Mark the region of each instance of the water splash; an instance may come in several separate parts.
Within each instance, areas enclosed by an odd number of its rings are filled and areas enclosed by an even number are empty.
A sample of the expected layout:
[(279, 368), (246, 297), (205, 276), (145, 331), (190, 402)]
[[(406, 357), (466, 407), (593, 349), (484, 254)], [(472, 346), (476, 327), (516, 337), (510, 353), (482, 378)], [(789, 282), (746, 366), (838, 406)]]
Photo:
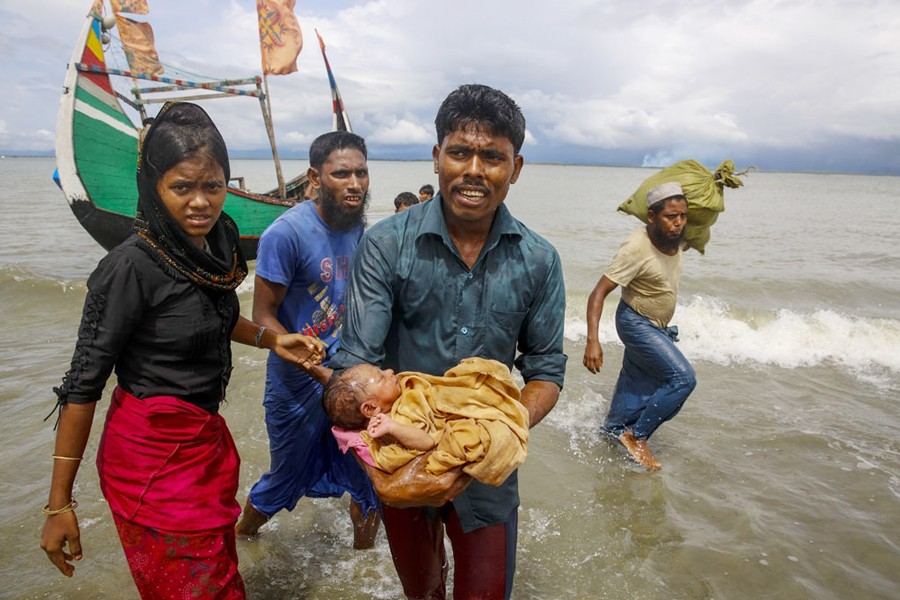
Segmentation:
[[(722, 365), (741, 364), (754, 364), (792, 368), (826, 365), (839, 365), (858, 376), (877, 381), (884, 375), (895, 376), (900, 373), (900, 320), (856, 317), (825, 308), (806, 313), (785, 309), (771, 311), (750, 311), (732, 307), (720, 299), (696, 295), (679, 304), (672, 322), (680, 328), (679, 348), (689, 359), (707, 361)], [(610, 313), (601, 321), (599, 333), (601, 343), (620, 344)], [(586, 322), (574, 319), (566, 323), (566, 339), (580, 342), (586, 334)]]

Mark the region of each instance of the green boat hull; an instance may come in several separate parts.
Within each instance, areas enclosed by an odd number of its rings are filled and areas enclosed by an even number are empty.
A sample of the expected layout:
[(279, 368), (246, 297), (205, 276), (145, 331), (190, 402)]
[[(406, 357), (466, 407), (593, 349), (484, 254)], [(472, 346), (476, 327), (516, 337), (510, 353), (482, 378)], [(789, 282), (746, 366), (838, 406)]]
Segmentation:
[[(136, 173), (139, 131), (124, 110), (105, 70), (105, 60), (100, 41), (101, 29), (99, 20), (89, 16), (68, 69), (65, 88), (57, 121), (57, 167), (59, 183), (74, 214), (85, 230), (102, 246), (108, 250), (116, 246), (131, 234), (137, 203)], [(275, 193), (256, 194), (229, 186), (224, 209), (237, 223), (241, 234), (242, 246), (248, 259), (254, 260), (259, 238), (268, 225), (297, 202), (293, 199), (279, 199)], [(294, 179), (287, 185), (290, 191), (300, 190), (306, 175)]]

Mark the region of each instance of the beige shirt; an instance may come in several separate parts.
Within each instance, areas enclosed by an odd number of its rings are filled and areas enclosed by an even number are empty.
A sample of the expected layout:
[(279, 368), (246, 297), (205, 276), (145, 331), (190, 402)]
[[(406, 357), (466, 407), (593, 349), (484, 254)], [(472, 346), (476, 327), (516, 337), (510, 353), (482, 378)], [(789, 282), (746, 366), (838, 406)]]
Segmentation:
[(622, 299), (634, 310), (661, 328), (667, 327), (675, 311), (678, 285), (682, 268), (682, 252), (681, 247), (673, 257), (660, 252), (652, 243), (644, 227), (632, 233), (621, 246), (604, 274), (610, 280), (622, 287)]

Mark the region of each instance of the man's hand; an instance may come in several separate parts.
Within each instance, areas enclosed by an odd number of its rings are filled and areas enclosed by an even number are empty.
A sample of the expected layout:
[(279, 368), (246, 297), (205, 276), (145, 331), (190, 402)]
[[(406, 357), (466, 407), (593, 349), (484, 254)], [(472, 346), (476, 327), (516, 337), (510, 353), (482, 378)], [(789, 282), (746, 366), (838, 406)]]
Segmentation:
[(598, 329), (606, 297), (619, 286), (603, 274), (589, 297), (587, 309), (587, 340), (582, 364), (592, 373), (597, 373), (603, 364), (603, 354), (598, 337)]
[(583, 360), (583, 365), (592, 373), (598, 373), (603, 364), (603, 352), (599, 341), (589, 339), (586, 344)]
[(422, 506), (442, 506), (461, 493), (471, 481), (471, 476), (464, 474), (458, 467), (440, 475), (434, 475), (426, 472), (425, 468), (430, 452), (417, 457), (393, 473), (388, 474), (376, 468), (361, 462), (370, 478), (378, 495), (385, 504), (399, 508)]

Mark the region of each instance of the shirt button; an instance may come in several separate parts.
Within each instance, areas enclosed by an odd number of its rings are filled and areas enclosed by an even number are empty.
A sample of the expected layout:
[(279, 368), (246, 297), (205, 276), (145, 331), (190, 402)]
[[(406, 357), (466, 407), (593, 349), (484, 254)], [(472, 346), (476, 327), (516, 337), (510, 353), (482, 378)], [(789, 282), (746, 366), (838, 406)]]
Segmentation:
[(468, 328), (466, 327), (462, 327), (461, 330), (460, 330), (463, 335), (467, 335), (468, 333)]
[(468, 279), (472, 279), (474, 276), (475, 275), (471, 272), (469, 272), (467, 277)]

